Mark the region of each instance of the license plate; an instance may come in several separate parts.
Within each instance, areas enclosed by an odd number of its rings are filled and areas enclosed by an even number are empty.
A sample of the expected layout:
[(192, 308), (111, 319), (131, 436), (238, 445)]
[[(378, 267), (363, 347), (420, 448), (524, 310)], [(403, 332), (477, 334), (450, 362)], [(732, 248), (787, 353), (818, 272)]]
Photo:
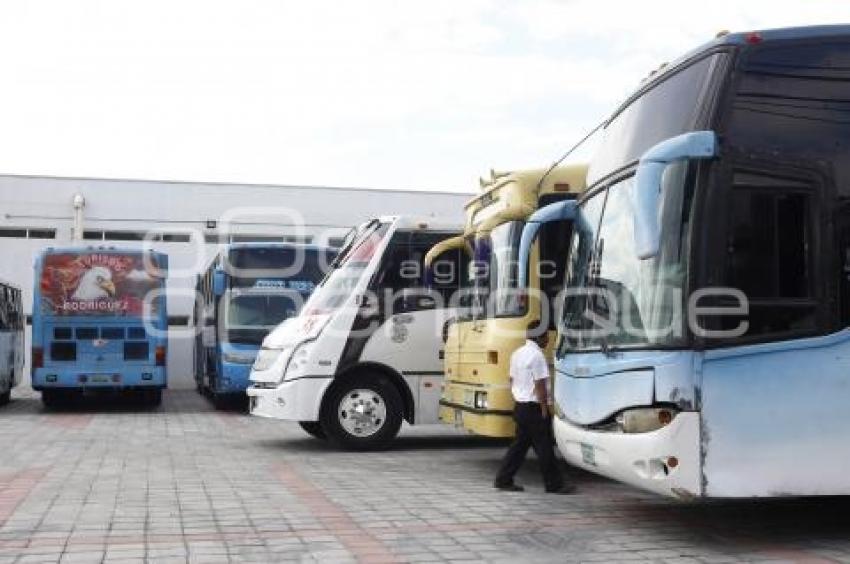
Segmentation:
[(93, 375), (90, 380), (94, 383), (106, 383), (111, 381), (111, 375)]
[(455, 426), (460, 427), (464, 426), (463, 425), (463, 414), (462, 410), (458, 409), (454, 409), (454, 422)]
[(581, 443), (581, 447), (582, 459), (585, 464), (593, 466), (596, 466), (595, 453), (594, 447), (585, 443)]

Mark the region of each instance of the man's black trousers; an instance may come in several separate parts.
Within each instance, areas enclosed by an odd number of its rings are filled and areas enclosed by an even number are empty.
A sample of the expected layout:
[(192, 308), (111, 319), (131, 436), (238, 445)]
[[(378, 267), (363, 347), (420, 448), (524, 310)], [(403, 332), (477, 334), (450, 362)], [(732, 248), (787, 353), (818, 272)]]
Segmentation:
[(512, 484), (514, 477), (524, 461), (529, 448), (533, 447), (538, 457), (546, 491), (559, 490), (563, 485), (563, 478), (557, 464), (554, 452), (551, 425), (551, 418), (544, 418), (542, 414), (540, 404), (536, 402), (517, 402), (514, 411), (514, 419), (516, 423), (516, 435), (505, 456), (495, 482), (495, 486), (506, 486)]

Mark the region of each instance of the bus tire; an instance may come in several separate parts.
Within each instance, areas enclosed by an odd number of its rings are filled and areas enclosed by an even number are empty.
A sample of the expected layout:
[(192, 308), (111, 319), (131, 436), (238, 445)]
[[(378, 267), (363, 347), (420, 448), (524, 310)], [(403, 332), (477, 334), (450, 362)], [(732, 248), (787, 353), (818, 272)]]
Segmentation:
[(210, 389), (209, 396), (214, 408), (217, 410), (224, 410), (229, 407), (231, 398), (224, 394), (217, 393), (211, 390)]
[(143, 392), (144, 396), (144, 400), (147, 405), (151, 407), (159, 407), (162, 402), (162, 389), (154, 389), (152, 390), (147, 390)]
[(11, 388), (0, 394), (0, 406), (7, 405), (11, 400)]
[(316, 421), (300, 421), (299, 424), (304, 431), (308, 434), (315, 438), (322, 440), (326, 440), (327, 436), (320, 422)]
[(63, 390), (46, 389), (42, 391), (42, 401), (45, 408), (50, 409), (57, 409), (66, 406), (68, 403), (68, 398)]
[(386, 378), (380, 375), (365, 373), (342, 378), (341, 382), (332, 388), (322, 411), (321, 418), (322, 427), (329, 440), (335, 445), (348, 450), (361, 451), (377, 450), (385, 448), (397, 435), (403, 420), (403, 402), (395, 386)]

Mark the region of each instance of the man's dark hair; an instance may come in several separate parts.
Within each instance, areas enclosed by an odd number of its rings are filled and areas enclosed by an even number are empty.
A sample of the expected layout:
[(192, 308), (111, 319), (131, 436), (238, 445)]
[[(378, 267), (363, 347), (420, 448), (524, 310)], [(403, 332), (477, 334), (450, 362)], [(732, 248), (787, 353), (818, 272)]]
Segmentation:
[(526, 331), (526, 336), (528, 339), (536, 341), (547, 334), (547, 328), (542, 324), (538, 320), (529, 324)]

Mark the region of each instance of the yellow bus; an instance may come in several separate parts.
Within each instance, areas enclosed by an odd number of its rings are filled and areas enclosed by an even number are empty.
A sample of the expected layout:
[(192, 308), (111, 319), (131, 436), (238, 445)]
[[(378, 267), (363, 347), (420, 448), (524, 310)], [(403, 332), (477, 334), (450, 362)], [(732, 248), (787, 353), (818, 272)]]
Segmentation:
[(478, 435), (494, 437), (512, 437), (515, 431), (512, 416), (513, 405), (508, 374), (511, 353), (524, 342), (525, 330), (530, 323), (540, 320), (545, 306), (552, 337), (547, 355), (551, 362), (555, 329), (552, 298), (562, 289), (572, 222), (568, 220), (544, 223), (531, 247), (527, 288), (519, 288), (518, 255), (523, 227), (535, 211), (550, 204), (575, 198), (584, 190), (587, 167), (582, 164), (553, 168), (547, 175), (544, 169), (491, 174), (490, 180), (481, 180), (481, 193), (466, 205), (466, 225), (463, 235), (445, 240), (433, 248), (426, 260), (452, 248), (463, 248), (472, 255), (468, 286), (458, 311), (464, 312), (445, 326), (444, 366), (445, 376), (440, 404), (440, 420)]

